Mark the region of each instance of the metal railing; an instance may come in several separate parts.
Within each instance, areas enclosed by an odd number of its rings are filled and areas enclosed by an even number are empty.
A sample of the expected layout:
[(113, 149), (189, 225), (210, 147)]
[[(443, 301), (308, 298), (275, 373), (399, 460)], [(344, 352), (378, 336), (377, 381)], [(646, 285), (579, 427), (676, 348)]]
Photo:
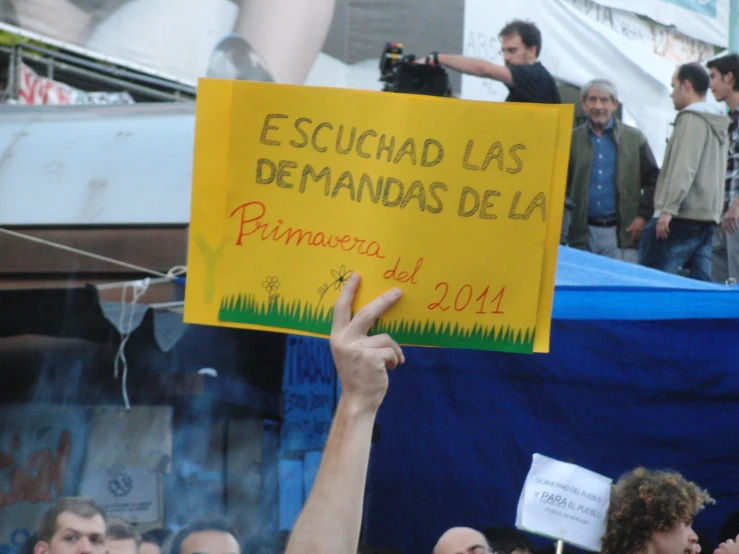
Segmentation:
[[(185, 84), (125, 68), (108, 62), (102, 62), (79, 55), (49, 48), (30, 43), (24, 43), (9, 47), (0, 47), (0, 53), (8, 56), (8, 78), (2, 100), (18, 99), (20, 90), (20, 72), (21, 62), (35, 68), (43, 68), (44, 76), (85, 91), (129, 92), (137, 101), (182, 102), (194, 101), (196, 94), (196, 88)], [(67, 82), (71, 78), (75, 84)]]

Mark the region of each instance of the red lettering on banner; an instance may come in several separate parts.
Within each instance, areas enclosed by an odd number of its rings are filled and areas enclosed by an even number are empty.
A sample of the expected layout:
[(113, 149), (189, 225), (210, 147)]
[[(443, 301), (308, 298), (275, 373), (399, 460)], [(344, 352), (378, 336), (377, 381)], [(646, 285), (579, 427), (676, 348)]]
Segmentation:
[(49, 79), (38, 76), (33, 70), (24, 65), (21, 65), (21, 86), (19, 92), (19, 96), (21, 103), (30, 105), (47, 104), (58, 104), (62, 105), (70, 104), (72, 99), (67, 86)]

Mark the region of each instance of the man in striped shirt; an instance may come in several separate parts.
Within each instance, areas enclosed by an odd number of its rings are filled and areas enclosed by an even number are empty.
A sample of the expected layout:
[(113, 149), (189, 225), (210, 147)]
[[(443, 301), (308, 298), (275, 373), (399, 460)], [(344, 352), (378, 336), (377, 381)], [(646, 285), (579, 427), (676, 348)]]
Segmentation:
[(730, 54), (710, 61), (706, 64), (710, 71), (710, 87), (716, 100), (725, 102), (730, 109), (729, 144), (725, 189), (724, 211), (721, 226), (716, 229), (713, 240), (712, 263), (712, 280), (722, 283), (727, 282), (735, 283), (739, 281), (739, 82), (739, 54)]

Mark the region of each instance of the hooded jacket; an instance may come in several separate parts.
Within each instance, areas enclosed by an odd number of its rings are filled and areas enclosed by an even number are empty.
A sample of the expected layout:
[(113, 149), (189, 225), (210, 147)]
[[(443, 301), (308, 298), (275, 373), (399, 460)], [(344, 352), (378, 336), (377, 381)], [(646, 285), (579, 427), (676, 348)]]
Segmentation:
[(673, 132), (668, 142), (654, 197), (655, 217), (659, 217), (664, 212), (679, 218), (700, 221), (720, 222), (723, 208), (725, 170), (727, 163), (729, 118), (723, 112), (720, 107), (706, 102), (696, 102), (683, 109), (676, 118)]

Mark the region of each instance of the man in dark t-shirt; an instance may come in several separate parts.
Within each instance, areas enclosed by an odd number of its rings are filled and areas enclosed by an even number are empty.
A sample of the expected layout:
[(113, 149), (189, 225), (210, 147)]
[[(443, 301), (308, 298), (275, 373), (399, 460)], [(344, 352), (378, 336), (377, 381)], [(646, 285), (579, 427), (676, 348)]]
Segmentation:
[(510, 90), (506, 102), (562, 103), (555, 80), (549, 72), (538, 60), (542, 43), (540, 30), (532, 23), (519, 20), (514, 20), (507, 24), (499, 34), (505, 65), (498, 65), (484, 60), (457, 55), (433, 53), (422, 61), (428, 63), (437, 64), (462, 73), (492, 79), (503, 83)]
[(559, 92), (556, 84), (553, 78), (546, 68), (538, 61), (530, 65), (511, 65), (508, 68), (512, 76), (512, 84), (505, 83), (509, 90), (509, 94), (506, 100), (508, 102), (524, 102), (547, 103), (556, 104), (561, 103)]

